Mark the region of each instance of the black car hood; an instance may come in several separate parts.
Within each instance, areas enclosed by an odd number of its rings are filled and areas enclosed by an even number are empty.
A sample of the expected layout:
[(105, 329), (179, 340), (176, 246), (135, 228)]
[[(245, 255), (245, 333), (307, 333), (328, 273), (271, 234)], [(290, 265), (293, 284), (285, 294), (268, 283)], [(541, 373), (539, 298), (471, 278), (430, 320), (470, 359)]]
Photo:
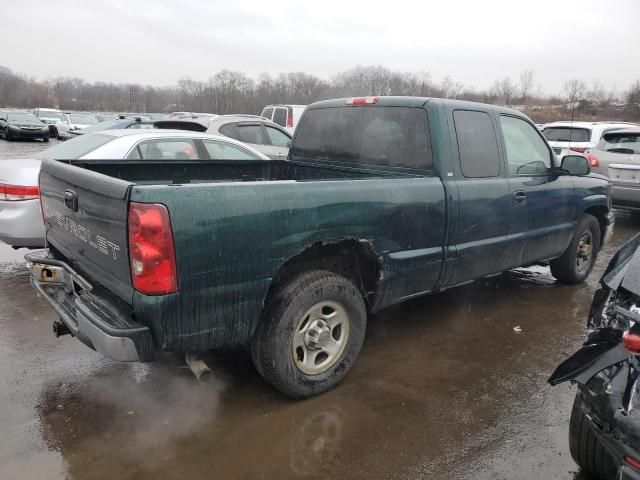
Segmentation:
[(601, 279), (601, 283), (612, 290), (617, 290), (620, 286), (631, 293), (640, 296), (640, 234), (638, 234), (624, 244), (613, 257)]
[(43, 127), (46, 125), (42, 124), (35, 123), (21, 122), (9, 122), (7, 123), (11, 126), (18, 127)]

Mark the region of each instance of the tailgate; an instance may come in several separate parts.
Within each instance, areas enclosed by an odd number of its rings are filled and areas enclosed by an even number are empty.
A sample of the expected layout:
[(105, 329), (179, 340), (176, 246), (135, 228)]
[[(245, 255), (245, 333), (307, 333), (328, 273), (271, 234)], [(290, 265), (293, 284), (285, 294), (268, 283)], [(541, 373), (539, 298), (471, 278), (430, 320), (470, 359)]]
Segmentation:
[(640, 186), (640, 164), (621, 164), (613, 163), (608, 165), (608, 175), (612, 184), (619, 185)]
[(45, 160), (42, 165), (40, 176), (40, 191), (48, 243), (62, 254), (69, 263), (87, 278), (102, 285), (128, 303), (131, 302), (133, 291), (131, 282), (127, 244), (128, 193), (132, 183), (53, 160)]

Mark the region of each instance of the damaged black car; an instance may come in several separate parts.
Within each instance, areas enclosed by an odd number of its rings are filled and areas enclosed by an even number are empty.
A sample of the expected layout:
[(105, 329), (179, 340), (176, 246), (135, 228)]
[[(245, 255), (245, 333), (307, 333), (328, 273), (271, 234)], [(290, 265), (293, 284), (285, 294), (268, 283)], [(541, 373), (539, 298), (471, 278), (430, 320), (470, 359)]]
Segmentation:
[(551, 386), (570, 381), (578, 386), (570, 420), (569, 437), (570, 451), (573, 458), (584, 471), (599, 479), (640, 479), (640, 400), (638, 396), (638, 379), (640, 371), (640, 249), (640, 235), (637, 235), (623, 246), (612, 259), (600, 281), (600, 286), (595, 294), (588, 319), (589, 334), (582, 348), (562, 363), (548, 380)]

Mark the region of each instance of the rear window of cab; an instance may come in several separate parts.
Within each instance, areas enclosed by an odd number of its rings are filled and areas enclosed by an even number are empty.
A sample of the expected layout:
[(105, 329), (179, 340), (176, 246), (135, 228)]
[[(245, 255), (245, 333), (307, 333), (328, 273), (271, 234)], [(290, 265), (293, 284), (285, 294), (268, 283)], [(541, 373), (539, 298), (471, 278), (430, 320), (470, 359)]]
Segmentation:
[(591, 130), (585, 128), (563, 127), (548, 127), (543, 130), (543, 134), (547, 141), (572, 142), (590, 142)]
[(313, 109), (307, 110), (300, 123), (291, 152), (291, 160), (317, 160), (400, 167), (429, 170), (433, 168), (430, 139), (426, 112), (423, 108), (377, 106), (373, 107), (355, 106), (345, 106)]

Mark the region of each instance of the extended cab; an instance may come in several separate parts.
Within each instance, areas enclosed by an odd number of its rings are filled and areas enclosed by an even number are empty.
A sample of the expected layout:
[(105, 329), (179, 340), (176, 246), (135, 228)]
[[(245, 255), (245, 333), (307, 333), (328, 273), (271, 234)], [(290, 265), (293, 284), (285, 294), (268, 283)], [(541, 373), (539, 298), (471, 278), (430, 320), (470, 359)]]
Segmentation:
[(151, 361), (156, 351), (195, 352), (213, 348), (250, 346), (254, 363), (264, 378), (289, 396), (304, 397), (323, 392), (339, 382), (351, 368), (363, 344), (368, 315), (390, 305), (517, 267), (548, 263), (559, 282), (578, 283), (589, 275), (599, 250), (611, 234), (610, 189), (607, 179), (591, 172), (583, 156), (566, 156), (561, 167), (545, 139), (527, 117), (509, 109), (460, 101), (407, 97), (368, 97), (318, 102), (308, 107), (300, 122), (287, 160), (196, 161), (190, 160), (98, 160), (44, 161), (39, 180), (48, 247), (47, 256), (26, 256), (32, 264), (32, 283), (62, 318), (55, 326), (61, 334), (69, 331), (85, 344), (112, 358), (125, 361)]

